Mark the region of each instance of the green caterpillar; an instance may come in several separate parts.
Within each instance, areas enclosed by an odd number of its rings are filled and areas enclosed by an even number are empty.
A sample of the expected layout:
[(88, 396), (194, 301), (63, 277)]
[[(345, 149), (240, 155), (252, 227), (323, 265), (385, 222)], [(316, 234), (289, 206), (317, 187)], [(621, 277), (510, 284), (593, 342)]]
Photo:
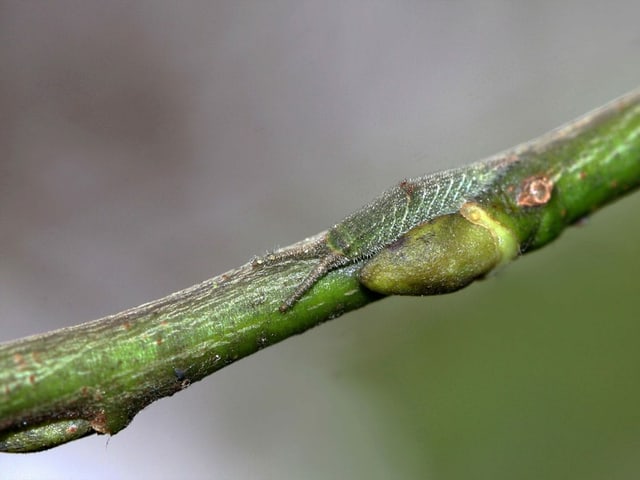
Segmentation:
[(405, 180), (388, 190), (372, 202), (349, 216), (331, 228), (313, 245), (302, 250), (292, 250), (272, 256), (272, 259), (293, 258), (318, 258), (318, 262), (313, 269), (281, 306), (280, 311), (286, 312), (321, 278), (333, 269), (358, 262), (371, 257), (397, 240), (411, 229), (439, 217), (458, 212), (464, 203), (481, 195), (487, 188), (513, 159), (512, 155), (502, 154), (488, 161), (478, 162), (465, 167), (443, 171), (412, 179)]

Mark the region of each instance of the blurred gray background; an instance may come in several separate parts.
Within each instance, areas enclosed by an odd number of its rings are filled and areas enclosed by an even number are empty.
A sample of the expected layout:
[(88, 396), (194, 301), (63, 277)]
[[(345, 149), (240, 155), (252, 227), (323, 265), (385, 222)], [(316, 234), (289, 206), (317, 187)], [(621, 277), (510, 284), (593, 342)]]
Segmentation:
[[(587, 2), (439, 1), (85, 1), (3, 1), (0, 10), (0, 341), (87, 321), (168, 294), (246, 262), (250, 257), (325, 229), (399, 179), (467, 163), (529, 139), (619, 95), (640, 84), (638, 1)], [(524, 258), (497, 276), (449, 297), (387, 299), (242, 360), (179, 394), (151, 405), (116, 437), (93, 436), (37, 455), (0, 456), (2, 478), (141, 478), (442, 479), (637, 478), (640, 471), (640, 397), (637, 269), (640, 250), (639, 195), (634, 195), (600, 213), (550, 247)]]

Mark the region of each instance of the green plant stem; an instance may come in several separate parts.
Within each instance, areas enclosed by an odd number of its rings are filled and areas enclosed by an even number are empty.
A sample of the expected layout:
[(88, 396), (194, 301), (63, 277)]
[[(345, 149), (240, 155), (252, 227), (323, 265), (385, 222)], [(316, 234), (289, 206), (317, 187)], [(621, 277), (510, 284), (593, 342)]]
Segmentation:
[[(18, 340), (0, 345), (0, 451), (26, 452), (46, 449), (92, 433), (114, 434), (127, 426), (136, 413), (153, 401), (175, 393), (232, 362), (384, 296), (364, 288), (358, 277), (366, 259), (334, 269), (317, 281), (292, 307), (283, 312), (280, 307), (319, 261), (316, 257), (298, 254), (321, 239), (325, 232), (316, 236), (180, 292), (103, 319)], [(640, 89), (604, 107), (542, 137), (488, 159), (496, 170), (491, 186), (472, 199), (516, 235), (521, 253), (539, 248), (557, 237), (563, 229), (604, 205), (640, 186)]]

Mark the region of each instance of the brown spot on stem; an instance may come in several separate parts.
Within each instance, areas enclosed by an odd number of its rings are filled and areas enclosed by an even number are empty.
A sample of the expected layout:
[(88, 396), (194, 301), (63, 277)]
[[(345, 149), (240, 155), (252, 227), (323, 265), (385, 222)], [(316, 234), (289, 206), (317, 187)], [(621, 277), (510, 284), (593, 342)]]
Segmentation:
[(22, 370), (26, 368), (26, 363), (23, 355), (16, 353), (13, 357), (14, 362), (19, 370)]
[(554, 184), (553, 181), (544, 175), (536, 175), (524, 179), (521, 185), (521, 189), (517, 199), (518, 206), (525, 207), (544, 205), (550, 200)]
[(586, 172), (582, 171), (580, 171), (579, 174), (579, 179), (582, 180), (586, 179), (587, 175)]
[(35, 374), (31, 374), (29, 377), (29, 381), (32, 385), (35, 384), (36, 378)]
[(66, 428), (66, 434), (70, 435), (74, 435), (78, 430), (78, 428), (76, 424), (72, 424)]
[(163, 341), (162, 337), (158, 337), (156, 340), (156, 344), (159, 345), (160, 345), (164, 342)]
[(618, 184), (617, 180), (612, 180), (610, 184), (613, 189), (614, 187), (614, 189), (618, 187)]
[(104, 410), (99, 411), (91, 421), (91, 425), (94, 430), (102, 434), (109, 433), (107, 425), (107, 420), (106, 415)]
[(128, 321), (124, 321), (126, 322), (123, 322), (122, 326), (124, 330), (129, 330), (131, 327), (131, 323)]

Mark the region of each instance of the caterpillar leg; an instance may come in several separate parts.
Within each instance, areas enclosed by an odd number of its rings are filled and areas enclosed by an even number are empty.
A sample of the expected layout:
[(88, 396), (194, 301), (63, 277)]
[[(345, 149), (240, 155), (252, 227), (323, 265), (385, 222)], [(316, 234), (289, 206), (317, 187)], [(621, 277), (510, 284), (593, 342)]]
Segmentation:
[(298, 285), (294, 291), (283, 303), (279, 308), (279, 309), (283, 314), (292, 307), (296, 302), (302, 298), (307, 291), (319, 280), (324, 277), (327, 273), (337, 266), (343, 263), (345, 257), (339, 253), (333, 252), (328, 252), (318, 259), (319, 261), (303, 281)]

